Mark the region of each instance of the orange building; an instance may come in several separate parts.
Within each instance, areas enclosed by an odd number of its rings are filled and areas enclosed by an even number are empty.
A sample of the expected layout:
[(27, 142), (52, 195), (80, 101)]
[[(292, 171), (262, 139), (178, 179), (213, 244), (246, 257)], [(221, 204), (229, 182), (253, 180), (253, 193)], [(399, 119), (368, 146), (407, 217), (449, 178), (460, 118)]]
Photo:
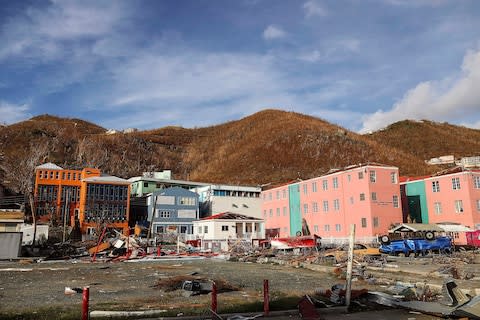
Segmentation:
[(35, 208), (37, 216), (40, 221), (50, 221), (55, 225), (63, 225), (64, 222), (71, 227), (79, 227), (82, 234), (87, 238), (104, 226), (126, 233), (128, 229), (130, 183), (126, 180), (117, 177), (102, 175), (99, 169), (91, 168), (85, 168), (81, 170), (66, 170), (52, 163), (46, 163), (35, 168)]

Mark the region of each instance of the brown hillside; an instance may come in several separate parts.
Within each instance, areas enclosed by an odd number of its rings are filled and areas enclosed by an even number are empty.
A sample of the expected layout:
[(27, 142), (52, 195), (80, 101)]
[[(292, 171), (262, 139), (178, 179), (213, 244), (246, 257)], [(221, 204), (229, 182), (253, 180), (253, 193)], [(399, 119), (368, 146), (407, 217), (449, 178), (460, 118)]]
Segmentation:
[(426, 160), (435, 157), (446, 155), (454, 155), (455, 157), (474, 156), (480, 154), (480, 130), (471, 129), (461, 126), (457, 126), (446, 123), (439, 123), (425, 120), (419, 121), (404, 120), (393, 124), (382, 130), (372, 133), (369, 137), (379, 143), (396, 148), (412, 155), (417, 158)]
[(265, 110), (242, 119), (210, 127), (195, 129), (187, 129), (179, 127), (169, 127), (153, 130), (122, 134), (107, 135), (104, 128), (78, 119), (66, 119), (44, 115), (26, 121), (0, 128), (0, 145), (5, 157), (0, 157), (0, 168), (11, 168), (41, 146), (47, 146), (48, 153), (42, 158), (43, 162), (50, 161), (66, 168), (99, 167), (103, 172), (126, 178), (139, 175), (144, 171), (171, 169), (175, 178), (209, 182), (252, 185), (285, 182), (299, 178), (304, 179), (324, 174), (331, 169), (359, 163), (374, 162), (399, 166), (402, 174), (424, 174), (433, 169), (412, 154), (405, 152), (399, 147), (393, 148), (380, 140), (354, 133), (320, 119), (292, 112)]

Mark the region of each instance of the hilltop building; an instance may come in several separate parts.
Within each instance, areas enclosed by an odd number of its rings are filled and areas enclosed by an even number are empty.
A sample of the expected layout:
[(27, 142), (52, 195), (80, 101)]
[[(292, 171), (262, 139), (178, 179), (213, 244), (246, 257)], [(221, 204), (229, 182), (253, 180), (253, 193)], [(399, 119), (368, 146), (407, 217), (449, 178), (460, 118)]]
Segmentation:
[(119, 230), (126, 234), (128, 229), (130, 183), (126, 180), (114, 176), (102, 175), (99, 169), (91, 168), (85, 168), (81, 170), (66, 170), (52, 163), (46, 163), (35, 168), (35, 188), (34, 197), (36, 214), (39, 220), (50, 221), (59, 224), (64, 222), (73, 228), (78, 227), (82, 235), (87, 238), (104, 227)]
[(348, 236), (351, 224), (356, 224), (356, 238), (368, 241), (388, 231), (393, 224), (402, 222), (402, 214), (400, 200), (400, 189), (398, 179), (398, 168), (384, 165), (369, 164), (352, 166), (315, 178), (293, 183), (263, 191), (262, 196), (262, 213), (265, 220), (267, 237), (285, 237), (302, 235), (302, 218), (305, 220), (311, 232), (320, 236), (324, 239), (329, 238), (338, 240)]

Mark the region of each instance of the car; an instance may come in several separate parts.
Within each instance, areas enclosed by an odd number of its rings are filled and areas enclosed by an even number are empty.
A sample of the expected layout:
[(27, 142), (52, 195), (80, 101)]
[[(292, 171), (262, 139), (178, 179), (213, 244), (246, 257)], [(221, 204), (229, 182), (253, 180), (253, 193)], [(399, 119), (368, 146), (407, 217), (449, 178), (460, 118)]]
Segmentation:
[(384, 254), (395, 255), (403, 254), (407, 257), (413, 253), (415, 256), (422, 255), (432, 252), (447, 253), (451, 253), (452, 249), (452, 242), (450, 237), (442, 236), (437, 237), (431, 232), (427, 232), (421, 237), (403, 238), (384, 236), (380, 237), (381, 244), (379, 251)]
[[(354, 249), (353, 251), (354, 257), (363, 259), (367, 258), (368, 259), (376, 257), (380, 257), (381, 255), (379, 248), (375, 248), (367, 245), (361, 244), (354, 244)], [(324, 257), (328, 259), (332, 259), (335, 263), (345, 261), (347, 260), (348, 249), (348, 245), (344, 245), (344, 246), (326, 251)]]

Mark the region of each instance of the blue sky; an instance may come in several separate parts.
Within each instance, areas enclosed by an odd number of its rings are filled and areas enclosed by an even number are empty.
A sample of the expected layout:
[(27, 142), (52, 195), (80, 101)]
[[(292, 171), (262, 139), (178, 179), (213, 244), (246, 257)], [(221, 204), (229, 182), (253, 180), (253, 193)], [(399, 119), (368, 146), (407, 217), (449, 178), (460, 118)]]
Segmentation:
[(131, 127), (146, 129), (168, 126), (199, 127), (235, 120), (267, 108), (298, 112), (318, 117), (358, 132), (375, 131), (402, 119), (426, 119), (480, 128), (480, 0), (252, 0), (78, 1), (56, 0), (12, 1), (0, 0), (0, 123), (9, 124), (45, 113), (88, 120), (108, 128), (122, 129)]

